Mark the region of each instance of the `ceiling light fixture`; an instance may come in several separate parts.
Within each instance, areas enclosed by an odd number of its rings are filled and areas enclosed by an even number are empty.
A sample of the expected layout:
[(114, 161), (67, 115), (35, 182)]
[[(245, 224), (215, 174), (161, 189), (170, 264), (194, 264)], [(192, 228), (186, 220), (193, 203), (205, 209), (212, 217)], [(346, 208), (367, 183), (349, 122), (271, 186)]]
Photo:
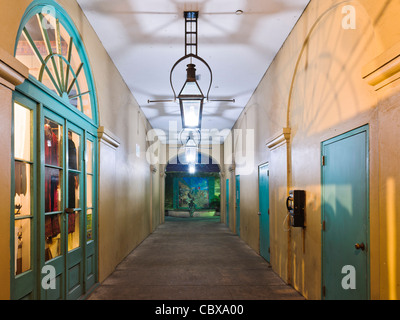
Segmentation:
[(198, 147), (194, 139), (194, 138), (192, 131), (189, 135), (189, 136), (185, 145), (185, 153), (186, 163), (189, 164), (195, 164), (197, 159), (198, 151)]
[[(170, 83), (174, 96), (174, 100), (148, 100), (148, 103), (159, 102), (176, 102), (176, 98), (179, 100), (182, 122), (182, 129), (184, 130), (189, 129), (200, 130), (202, 117), (203, 106), (204, 100), (208, 101), (235, 102), (235, 99), (213, 100), (209, 100), (209, 94), (212, 84), (213, 77), (211, 68), (210, 67), (205, 60), (198, 56), (198, 11), (184, 11), (185, 25), (185, 55), (175, 62), (170, 72)], [(196, 68), (192, 61), (194, 59), (198, 60), (206, 66), (210, 73), (210, 83), (205, 97), (199, 86), (196, 80)], [(186, 80), (178, 96), (177, 95), (172, 83), (173, 73), (178, 64), (187, 59), (190, 59), (190, 63), (187, 66), (187, 75)]]
[(189, 173), (192, 174), (194, 174), (196, 172), (195, 165), (196, 164), (189, 164), (189, 168), (187, 169), (189, 169)]

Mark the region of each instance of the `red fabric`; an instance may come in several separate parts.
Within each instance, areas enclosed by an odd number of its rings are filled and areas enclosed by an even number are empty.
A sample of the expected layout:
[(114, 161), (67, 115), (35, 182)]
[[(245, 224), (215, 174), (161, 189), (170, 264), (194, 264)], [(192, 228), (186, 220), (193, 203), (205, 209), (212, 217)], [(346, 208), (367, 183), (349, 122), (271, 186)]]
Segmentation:
[(53, 215), (47, 216), (45, 218), (45, 237), (48, 238), (54, 237), (58, 235), (61, 232), (59, 220), (59, 215), (57, 214)]
[[(51, 169), (47, 168), (45, 174), (45, 211), (48, 212), (58, 211), (58, 196), (57, 191), (59, 183), (59, 177), (57, 169)], [(46, 164), (58, 166), (59, 162), (58, 141), (57, 136), (51, 130), (50, 125), (45, 125), (45, 162)]]
[(45, 162), (46, 164), (58, 166), (59, 164), (58, 140), (57, 137), (53, 131), (52, 131), (50, 126), (46, 124), (45, 127)]
[(73, 213), (68, 215), (68, 233), (74, 233), (75, 231), (75, 217), (76, 213)]

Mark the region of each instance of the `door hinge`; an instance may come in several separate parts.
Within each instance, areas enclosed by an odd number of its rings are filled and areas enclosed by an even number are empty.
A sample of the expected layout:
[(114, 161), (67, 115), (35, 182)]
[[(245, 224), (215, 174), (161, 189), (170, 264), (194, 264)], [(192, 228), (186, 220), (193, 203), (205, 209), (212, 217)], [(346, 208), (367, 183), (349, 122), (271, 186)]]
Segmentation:
[(270, 215), (270, 209), (268, 209), (268, 215)]
[(326, 288), (324, 285), (322, 288), (322, 296), (325, 297), (326, 295)]
[(326, 223), (325, 225), (325, 220), (323, 220), (322, 223), (322, 230), (325, 231)]
[(270, 253), (270, 247), (268, 247), (268, 253)]
[(322, 166), (325, 166), (326, 164), (326, 157), (324, 156), (322, 156), (321, 163), (322, 161)]
[(267, 176), (271, 175), (270, 174), (268, 169), (267, 172)]

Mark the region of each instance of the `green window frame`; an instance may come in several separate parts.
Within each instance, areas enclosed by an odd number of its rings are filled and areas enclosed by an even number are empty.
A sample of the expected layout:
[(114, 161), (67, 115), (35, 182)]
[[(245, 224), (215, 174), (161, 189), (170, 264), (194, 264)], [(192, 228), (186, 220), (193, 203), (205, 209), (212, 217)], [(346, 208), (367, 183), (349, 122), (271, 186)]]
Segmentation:
[(98, 126), (97, 101), (92, 73), (86, 52), (79, 33), (74, 26), (73, 22), (63, 8), (53, 0), (34, 0), (27, 9), (20, 24), (14, 50), (15, 57), (23, 63), (27, 65), (30, 70), (29, 79), (53, 96), (64, 102), (67, 106), (78, 113), (89, 122)]
[[(14, 124), (12, 128), (12, 172), (11, 217), (10, 221), (11, 235), (10, 243), (11, 257), (10, 261), (11, 299), (41, 299), (56, 296), (44, 291), (41, 286), (42, 268), (49, 263), (44, 260), (44, 198), (44, 147), (43, 133), (44, 119), (49, 112), (63, 120), (65, 128), (71, 128), (70, 125), (80, 128), (82, 136), (83, 167), (79, 171), (85, 191), (89, 179), (91, 179), (91, 187), (92, 203), (88, 207), (86, 200), (88, 195), (84, 191), (82, 209), (84, 232), (81, 237), (83, 270), (82, 293), (86, 294), (98, 280), (97, 258), (98, 254), (97, 221), (98, 146), (97, 133), (98, 125), (97, 100), (92, 73), (83, 42), (71, 19), (63, 8), (53, 0), (34, 0), (27, 8), (22, 18), (15, 45), (15, 56), (21, 53), (20, 42), (23, 37), (33, 53), (30, 58), (36, 60), (37, 70), (31, 72), (28, 79), (17, 87), (13, 97), (14, 103), (29, 110), (31, 118), (30, 142), (31, 146), (31, 160), (20, 159), (14, 155)], [(31, 215), (16, 217), (15, 195), (16, 185), (16, 164), (25, 163), (31, 167)], [(17, 260), (12, 257), (17, 253), (15, 222), (24, 219), (30, 219), (31, 223), (30, 242), (31, 240), (30, 269), (16, 274)], [(44, 21), (49, 7), (56, 18), (52, 24), (55, 28), (51, 31), (40, 27), (40, 21)], [(36, 35), (26, 28), (26, 24), (34, 22), (38, 22)], [(63, 289), (67, 288), (67, 282), (73, 282), (73, 276), (80, 276), (76, 273), (64, 277)], [(84, 109), (85, 96), (90, 101), (90, 112)], [(66, 291), (57, 297), (71, 298), (70, 292)], [(88, 162), (88, 148), (89, 144), (91, 148), (91, 163)], [(91, 225), (90, 239), (87, 239), (87, 227)], [(35, 40), (42, 36), (41, 48)], [(63, 45), (61, 39), (61, 34), (65, 35)], [(63, 178), (63, 182), (68, 171), (66, 169)], [(90, 164), (91, 170), (87, 174), (87, 169)], [(13, 106), (13, 120), (15, 110)], [(66, 203), (64, 198), (64, 208)]]

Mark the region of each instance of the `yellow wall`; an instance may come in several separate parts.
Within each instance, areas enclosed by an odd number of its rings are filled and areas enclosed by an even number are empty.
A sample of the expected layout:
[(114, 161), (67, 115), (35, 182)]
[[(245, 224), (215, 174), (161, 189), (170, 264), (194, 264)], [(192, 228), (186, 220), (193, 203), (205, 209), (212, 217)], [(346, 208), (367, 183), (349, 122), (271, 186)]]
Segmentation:
[[(321, 296), (321, 237), (320, 142), (365, 124), (370, 124), (370, 217), (371, 299), (400, 299), (400, 229), (399, 206), (400, 172), (397, 165), (400, 154), (398, 143), (400, 136), (399, 122), (400, 92), (398, 80), (379, 90), (363, 79), (365, 65), (371, 72), (390, 59), (389, 51), (400, 42), (400, 3), (395, 0), (373, 1), (312, 0), (254, 93), (245, 110), (236, 123), (234, 129), (254, 129), (255, 147), (253, 172), (237, 163), (235, 171), (229, 171), (229, 165), (224, 165), (224, 179), (230, 178), (230, 227), (234, 231), (234, 175), (241, 174), (241, 236), (254, 250), (259, 251), (257, 165), (270, 162), (271, 230), (271, 262), (274, 270), (286, 281), (291, 284), (307, 298), (318, 300)], [(75, 0), (58, 1), (70, 15), (82, 37), (90, 60), (97, 91), (100, 123), (119, 143), (111, 147), (102, 141), (99, 145), (100, 186), (99, 195), (99, 272), (101, 281), (114, 270), (115, 266), (153, 230), (162, 218), (157, 216), (158, 207), (162, 210), (162, 195), (157, 195), (157, 189), (163, 186), (159, 176), (162, 171), (152, 172), (144, 154), (147, 147), (145, 136), (150, 127), (129, 90)], [(0, 47), (12, 55), (18, 27), (29, 0), (8, 1), (0, 0)], [(306, 227), (304, 232), (297, 229), (286, 233), (282, 226), (286, 213), (283, 201), (291, 187), (307, 190)], [(1, 106), (3, 153), (0, 162), (4, 181), (9, 181), (9, 149), (11, 120), (9, 113), (11, 106)], [(349, 3), (356, 8), (357, 18), (356, 30), (344, 30), (341, 26), (343, 15), (340, 9)], [(0, 257), (9, 257), (9, 211), (2, 210), (2, 225)], [(9, 263), (7, 258), (0, 263), (1, 284), (0, 297), (9, 297)], [(291, 128), (290, 143), (271, 149), (265, 146), (285, 128)], [(2, 208), (9, 208), (9, 185), (2, 183)], [(8, 94), (1, 86), (0, 93), (3, 102)], [(136, 157), (136, 144), (140, 145), (141, 155)], [(234, 143), (234, 152), (238, 151), (238, 145)]]
[[(99, 148), (99, 280), (103, 281), (114, 269), (118, 263), (154, 230), (160, 222), (159, 178), (159, 174), (152, 174), (145, 155), (147, 147), (146, 140), (147, 131), (151, 129), (148, 122), (128, 88), (81, 9), (75, 0), (62, 0), (57, 1), (66, 11), (74, 23), (83, 40), (90, 63), (95, 83), (98, 102), (99, 120), (100, 124), (118, 143), (117, 147), (112, 147), (100, 139)], [(20, 22), (30, 0), (20, 0), (16, 1), (0, 0), (0, 19), (2, 27), (0, 29), (0, 47), (12, 55)], [(2, 118), (1, 129), (7, 131), (10, 125), (11, 118)], [(136, 145), (140, 145), (140, 156), (136, 156)], [(1, 269), (1, 275), (8, 278), (10, 274)], [(9, 288), (2, 285), (0, 290), (9, 293)], [(1, 257), (5, 257), (7, 253), (1, 248)], [(2, 171), (7, 168), (2, 165)], [(10, 178), (4, 180), (12, 182)], [(10, 140), (12, 135), (8, 134)]]
[[(11, 184), (0, 183), (0, 217), (1, 221), (0, 226), (0, 252), (1, 256), (0, 263), (0, 299), (8, 299), (10, 295), (10, 212), (10, 204)], [(2, 137), (0, 144), (1, 151), (0, 164), (0, 181), (11, 181), (11, 109), (11, 94), (11, 90), (8, 89), (1, 85), (0, 86), (0, 118), (6, 120), (0, 127), (0, 134)], [(3, 139), (4, 136), (7, 139)]]
[[(398, 81), (378, 91), (363, 79), (364, 67), (381, 54), (400, 42), (400, 20), (396, 17), (400, 10), (400, 3), (396, 1), (375, 1), (371, 0), (355, 1), (322, 1), (312, 0), (283, 46), (236, 123), (234, 129), (255, 129), (255, 164), (252, 174), (242, 174), (241, 165), (236, 165), (236, 174), (241, 174), (241, 236), (254, 250), (259, 251), (257, 166), (266, 162), (270, 162), (271, 244), (271, 263), (274, 270), (308, 299), (321, 299), (321, 203), (320, 146), (321, 142), (363, 125), (370, 124), (370, 241), (371, 299), (400, 298), (399, 237), (400, 223), (396, 209), (399, 201), (395, 195), (400, 183), (399, 171), (394, 168), (400, 155), (398, 118), (400, 103), (396, 92), (400, 86)], [(285, 233), (282, 225), (287, 212), (283, 203), (288, 191), (293, 188), (307, 190), (306, 220), (307, 228), (303, 231), (297, 228)], [(356, 30), (346, 30), (342, 28), (342, 7), (351, 4), (356, 10)], [(291, 128), (289, 143), (271, 150), (266, 146), (284, 128)]]
[(28, 77), (28, 70), (25, 66), (14, 59), (14, 57), (0, 47), (0, 117), (1, 121), (0, 132), (1, 137), (0, 142), (0, 149), (2, 150), (0, 158), (0, 191), (0, 260), (0, 299), (9, 299), (10, 295), (10, 262), (13, 256), (10, 251), (10, 220), (11, 198), (11, 145), (12, 115), (12, 91)]

